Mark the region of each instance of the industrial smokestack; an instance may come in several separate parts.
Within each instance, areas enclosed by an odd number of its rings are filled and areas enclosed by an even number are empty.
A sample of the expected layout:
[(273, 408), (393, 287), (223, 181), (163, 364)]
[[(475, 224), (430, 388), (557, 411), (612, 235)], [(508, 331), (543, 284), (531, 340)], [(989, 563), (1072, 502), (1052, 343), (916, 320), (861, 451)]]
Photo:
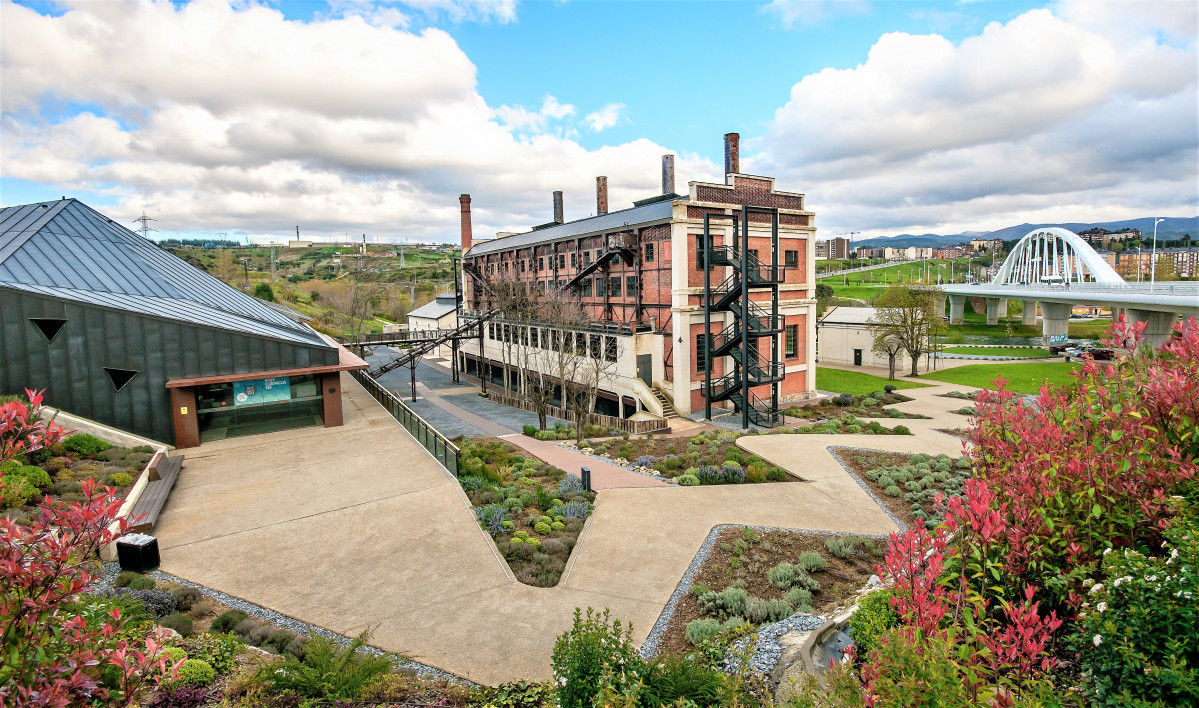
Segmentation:
[(607, 176), (596, 176), (596, 211), (597, 215), (603, 215), (608, 213), (608, 197)]
[(662, 194), (673, 194), (675, 191), (674, 155), (664, 155), (662, 158)]
[(725, 142), (725, 148), (724, 152), (725, 162), (725, 174), (739, 173), (739, 134), (734, 132), (725, 134), (724, 138)]
[(460, 208), (461, 248), (464, 253), (471, 247), (472, 240), (471, 209), (470, 205), (471, 199), (469, 194), (460, 194)]
[(564, 223), (563, 191), (553, 191), (553, 204), (554, 222), (560, 224)]

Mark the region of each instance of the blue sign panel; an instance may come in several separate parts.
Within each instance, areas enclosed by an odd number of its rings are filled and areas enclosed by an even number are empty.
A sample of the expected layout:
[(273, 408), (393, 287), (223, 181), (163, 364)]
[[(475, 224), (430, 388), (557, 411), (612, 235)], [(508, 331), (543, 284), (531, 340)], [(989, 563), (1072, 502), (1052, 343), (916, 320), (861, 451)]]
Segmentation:
[(290, 380), (287, 376), (277, 378), (257, 379), (233, 382), (234, 400), (234, 406), (260, 405), (264, 403), (291, 400)]
[(278, 378), (268, 378), (263, 380), (262, 397), (262, 402), (267, 402), (286, 401), (291, 399), (290, 386), (290, 378), (286, 377), (280, 377)]

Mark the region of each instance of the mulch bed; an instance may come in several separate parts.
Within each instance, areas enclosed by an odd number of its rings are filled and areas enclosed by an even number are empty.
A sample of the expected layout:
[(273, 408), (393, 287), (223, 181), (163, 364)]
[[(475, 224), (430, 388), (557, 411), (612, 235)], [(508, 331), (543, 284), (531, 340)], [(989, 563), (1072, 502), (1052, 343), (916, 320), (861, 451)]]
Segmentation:
[[(827, 563), (827, 569), (811, 575), (821, 583), (821, 589), (812, 595), (812, 604), (817, 613), (832, 611), (859, 590), (873, 573), (873, 565), (880, 561), (859, 548), (853, 557), (845, 561), (832, 555), (824, 545), (833, 535), (788, 531), (753, 531), (760, 540), (748, 544), (749, 548), (741, 554), (736, 553), (734, 544), (743, 537), (743, 527), (733, 527), (722, 531), (694, 581), (716, 591), (724, 590), (735, 581), (743, 581), (748, 594), (769, 600), (783, 597), (783, 593), (768, 583), (766, 572), (781, 561), (795, 562), (803, 551), (818, 551)], [(661, 654), (687, 654), (695, 649), (685, 638), (685, 630), (688, 623), (701, 617), (698, 600), (694, 593), (688, 592), (678, 603), (659, 646)], [(885, 542), (875, 540), (878, 547), (883, 548)]]
[(893, 514), (911, 529), (915, 524), (915, 517), (910, 504), (901, 497), (892, 497), (879, 485), (867, 478), (865, 473), (869, 470), (882, 467), (907, 465), (910, 454), (875, 451), (849, 450), (838, 450), (838, 455), (887, 508)]

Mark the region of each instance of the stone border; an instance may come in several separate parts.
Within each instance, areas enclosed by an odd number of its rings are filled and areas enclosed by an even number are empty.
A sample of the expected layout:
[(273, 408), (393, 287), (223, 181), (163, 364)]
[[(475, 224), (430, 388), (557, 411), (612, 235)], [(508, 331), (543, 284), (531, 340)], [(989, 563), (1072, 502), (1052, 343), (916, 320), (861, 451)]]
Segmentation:
[(905, 532), (909, 530), (905, 523), (898, 518), (889, 508), (886, 504), (882, 502), (870, 488), (868, 484), (857, 475), (837, 452), (837, 450), (852, 450), (866, 452), (880, 452), (877, 450), (866, 448), (843, 446), (827, 446), (826, 451), (830, 453), (862, 489), (887, 515), (897, 526), (900, 532)]
[[(345, 647), (353, 640), (349, 637), (224, 593), (158, 570), (145, 573), (157, 581), (171, 582), (198, 590), (202, 594), (250, 616), (289, 630), (302, 636), (313, 632), (332, 640)], [(479, 685), (446, 671), (414, 661), (408, 660), (397, 667), (413, 670), (424, 678), (441, 679), (472, 686)], [(119, 564), (111, 562), (102, 564), (102, 573), (92, 587), (92, 591), (110, 589), (121, 571)], [(364, 650), (376, 655), (394, 654), (367, 644)]]

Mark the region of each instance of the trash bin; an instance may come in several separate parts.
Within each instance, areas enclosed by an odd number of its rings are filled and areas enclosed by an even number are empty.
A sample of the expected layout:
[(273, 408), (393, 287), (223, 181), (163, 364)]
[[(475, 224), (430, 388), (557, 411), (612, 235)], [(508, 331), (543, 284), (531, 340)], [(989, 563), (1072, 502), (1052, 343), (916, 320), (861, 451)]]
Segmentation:
[(117, 541), (117, 554), (119, 564), (122, 570), (142, 573), (158, 567), (160, 563), (160, 556), (157, 538), (151, 535), (135, 533), (126, 535)]

